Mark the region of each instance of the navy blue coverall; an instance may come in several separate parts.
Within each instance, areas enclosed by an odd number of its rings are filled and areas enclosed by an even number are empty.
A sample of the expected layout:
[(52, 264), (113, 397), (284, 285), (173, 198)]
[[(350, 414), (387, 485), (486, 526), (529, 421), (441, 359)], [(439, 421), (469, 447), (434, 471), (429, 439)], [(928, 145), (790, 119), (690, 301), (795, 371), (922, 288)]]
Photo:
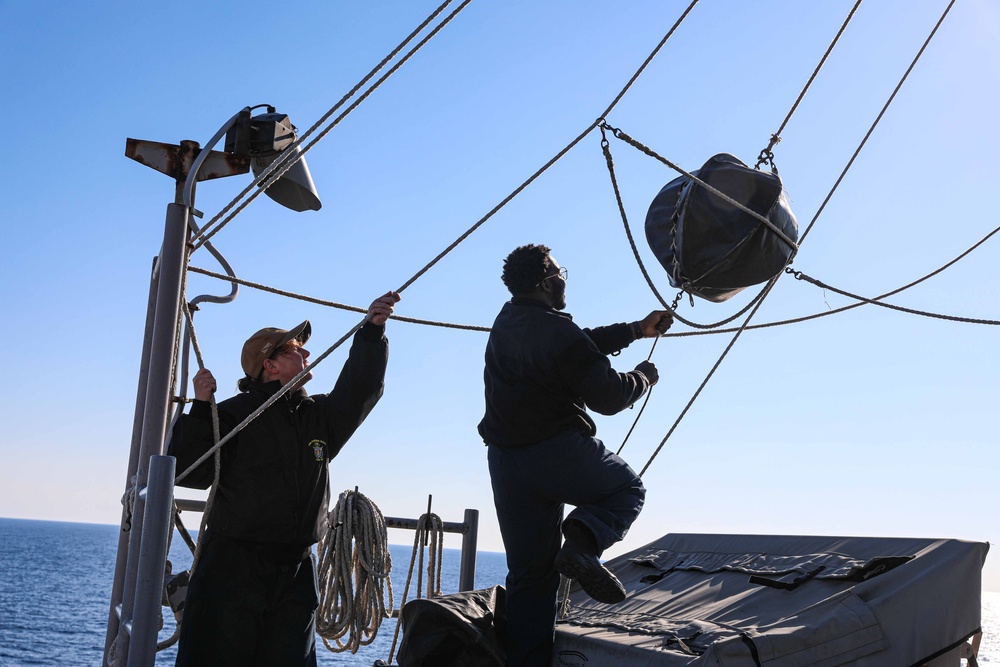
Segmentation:
[(634, 340), (633, 330), (625, 323), (592, 329), (580, 329), (568, 315), (529, 298), (515, 297), (504, 305), (492, 327), (485, 355), (485, 414), (478, 431), (487, 445), (494, 500), (507, 558), (506, 598), (508, 625), (508, 667), (548, 667), (554, 634), (559, 576), (553, 563), (561, 544), (564, 503), (576, 506), (565, 519), (580, 522), (594, 534), (599, 554), (623, 537), (643, 507), (646, 492), (640, 479), (623, 459), (606, 449), (596, 437), (596, 426), (586, 409), (612, 415), (637, 402), (650, 387), (648, 379), (639, 371), (620, 373), (613, 369), (606, 355), (619, 351)]

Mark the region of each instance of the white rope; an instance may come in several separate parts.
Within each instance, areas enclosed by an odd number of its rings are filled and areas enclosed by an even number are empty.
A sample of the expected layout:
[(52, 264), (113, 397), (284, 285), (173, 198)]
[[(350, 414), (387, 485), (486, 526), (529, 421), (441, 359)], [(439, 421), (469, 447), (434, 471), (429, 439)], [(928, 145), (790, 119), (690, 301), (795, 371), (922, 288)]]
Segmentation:
[(356, 491), (343, 491), (329, 517), (329, 525), (318, 544), (320, 600), (316, 616), (316, 631), (330, 651), (356, 653), (359, 647), (371, 644), (375, 639), (383, 618), (390, 618), (394, 603), (390, 575), (392, 565), (387, 540), (387, 530), (384, 518), (379, 508), (365, 496)]
[(427, 568), (427, 577), (426, 598), (442, 596), (441, 581), (443, 546), (443, 522), (438, 515), (429, 512), (418, 519), (415, 535), (414, 544), (399, 613), (387, 664), (392, 664), (401, 627), (402, 608), (406, 603), (415, 564), (419, 561), (417, 572), (416, 599), (421, 598), (423, 555), (424, 547), (429, 545)]

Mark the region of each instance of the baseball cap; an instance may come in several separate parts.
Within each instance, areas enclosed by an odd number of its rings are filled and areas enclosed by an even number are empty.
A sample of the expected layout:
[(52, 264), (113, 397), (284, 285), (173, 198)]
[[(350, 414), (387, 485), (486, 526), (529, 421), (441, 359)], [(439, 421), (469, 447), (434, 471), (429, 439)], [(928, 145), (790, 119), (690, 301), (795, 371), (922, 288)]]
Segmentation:
[(304, 345), (308, 340), (311, 334), (311, 323), (307, 320), (288, 330), (271, 327), (263, 328), (251, 336), (244, 344), (241, 357), (241, 364), (246, 375), (252, 378), (257, 378), (263, 369), (263, 362), (278, 348), (292, 340), (298, 340)]

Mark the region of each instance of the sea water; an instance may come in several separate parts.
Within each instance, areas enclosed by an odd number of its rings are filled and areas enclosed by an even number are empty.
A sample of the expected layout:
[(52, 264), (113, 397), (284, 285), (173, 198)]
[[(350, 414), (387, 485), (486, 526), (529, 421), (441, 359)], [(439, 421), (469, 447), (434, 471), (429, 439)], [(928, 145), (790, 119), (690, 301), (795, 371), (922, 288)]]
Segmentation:
[[(119, 530), (117, 526), (0, 519), (0, 667), (101, 665)], [(356, 654), (330, 652), (318, 641), (317, 650), (319, 665), (345, 665), (371, 667), (376, 660), (388, 660), (396, 625), (395, 619), (386, 619), (371, 646), (362, 646)], [(1000, 664), (1000, 593), (983, 593), (982, 621), (984, 633), (979, 656), (979, 665)], [(503, 554), (480, 552), (477, 556), (476, 589), (503, 583), (506, 572)], [(394, 603), (400, 605), (413, 547), (392, 544)], [(442, 566), (442, 590), (446, 593), (458, 590), (459, 550), (445, 549)], [(177, 572), (190, 564), (190, 552), (180, 538), (174, 538), (169, 556)], [(159, 652), (156, 665), (173, 666), (176, 647)], [(170, 637), (174, 628), (172, 616), (167, 608), (160, 640)], [(415, 597), (416, 574), (407, 599)]]
[[(21, 520), (0, 518), (0, 667), (19, 667), (32, 665), (101, 667), (119, 534), (119, 526)], [(373, 642), (356, 652), (330, 652), (317, 637), (318, 665), (371, 667), (376, 660), (388, 660), (398, 620), (385, 618)], [(503, 553), (481, 552), (477, 554), (475, 588), (502, 584), (507, 572)], [(390, 545), (394, 602), (400, 607), (413, 551), (412, 545)], [(443, 593), (457, 592), (460, 563), (460, 549), (444, 549), (441, 576)], [(175, 573), (187, 568), (191, 560), (190, 550), (178, 536), (173, 537), (169, 557)], [(165, 607), (161, 642), (171, 636), (175, 627), (172, 613)], [(176, 645), (157, 654), (156, 665), (174, 665)], [(416, 571), (406, 599), (416, 597)], [(423, 582), (426, 589), (428, 551), (425, 547)]]

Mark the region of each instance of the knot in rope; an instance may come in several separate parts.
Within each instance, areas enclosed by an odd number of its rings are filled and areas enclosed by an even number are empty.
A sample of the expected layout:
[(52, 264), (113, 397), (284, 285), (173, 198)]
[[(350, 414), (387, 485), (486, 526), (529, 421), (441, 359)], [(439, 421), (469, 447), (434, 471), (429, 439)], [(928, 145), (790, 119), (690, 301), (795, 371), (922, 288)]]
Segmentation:
[(131, 528), (132, 518), (134, 510), (137, 490), (136, 488), (137, 480), (137, 476), (133, 475), (130, 479), (130, 485), (126, 490), (121, 500), (123, 506), (125, 515), (123, 522), (123, 531), (128, 532)]
[(390, 617), (393, 606), (392, 584), (389, 577), (392, 565), (388, 546), (385, 520), (379, 508), (368, 498), (356, 490), (342, 492), (335, 506), (328, 516), (329, 525), (318, 544), (320, 601), (316, 617), (316, 630), (330, 651), (356, 653), (359, 647), (371, 644), (375, 639), (383, 618)]

